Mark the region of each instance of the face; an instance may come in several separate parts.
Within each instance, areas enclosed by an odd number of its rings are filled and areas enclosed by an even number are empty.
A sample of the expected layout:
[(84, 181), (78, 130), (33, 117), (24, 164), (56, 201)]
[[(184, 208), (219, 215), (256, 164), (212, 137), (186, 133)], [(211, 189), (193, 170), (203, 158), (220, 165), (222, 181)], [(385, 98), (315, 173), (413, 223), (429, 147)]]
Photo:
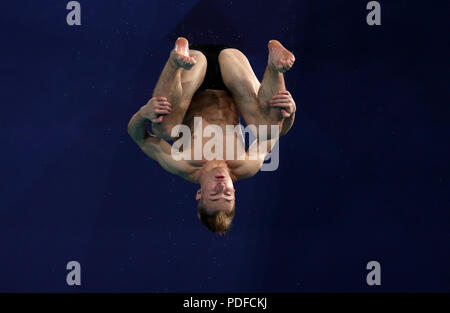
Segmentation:
[(202, 176), (201, 183), (201, 189), (197, 193), (196, 200), (201, 200), (206, 208), (207, 212), (212, 214), (218, 210), (222, 210), (230, 212), (234, 206), (235, 198), (235, 192), (232, 180), (228, 172), (223, 168), (217, 167), (206, 173)]

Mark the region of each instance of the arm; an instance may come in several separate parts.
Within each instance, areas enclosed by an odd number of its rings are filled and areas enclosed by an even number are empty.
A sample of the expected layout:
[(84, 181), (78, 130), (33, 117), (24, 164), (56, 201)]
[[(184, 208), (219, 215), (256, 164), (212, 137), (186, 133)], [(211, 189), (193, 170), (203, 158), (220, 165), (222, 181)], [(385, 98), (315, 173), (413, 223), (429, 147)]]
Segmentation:
[(144, 106), (137, 112), (133, 115), (128, 124), (128, 133), (145, 154), (156, 161), (166, 170), (171, 173), (187, 179), (187, 174), (191, 172), (192, 168), (185, 160), (181, 160), (177, 161), (172, 158), (171, 153), (171, 146), (166, 141), (151, 134), (147, 131), (146, 126), (148, 107)]
[(294, 122), (295, 118), (295, 111), (288, 117), (283, 119), (281, 128), (280, 135), (281, 136), (285, 135), (291, 128)]
[(269, 154), (272, 148), (276, 143), (279, 137), (267, 140), (259, 139), (254, 141), (246, 152), (245, 161), (242, 161), (242, 165), (235, 169), (234, 173), (237, 179), (249, 178), (255, 175), (261, 168), (267, 155)]
[[(286, 90), (277, 93), (268, 103), (266, 111), (272, 111), (275, 109), (279, 109), (278, 113), (275, 120), (279, 122), (280, 128), (280, 136), (285, 135), (291, 128), (293, 124), (295, 119), (296, 105), (290, 93)], [(272, 117), (271, 119), (273, 120), (273, 111), (272, 114), (266, 114)]]
[(257, 128), (257, 134), (253, 134), (258, 138), (263, 137), (273, 138), (274, 137), (269, 131), (268, 136), (259, 133), (259, 125), (267, 125), (269, 130), (271, 125), (278, 125), (280, 130), (279, 136), (285, 135), (292, 127), (295, 119), (296, 105), (291, 95), (288, 91), (284, 90), (279, 92), (269, 101), (265, 103), (262, 103), (257, 100), (253, 101), (247, 101), (239, 106), (241, 115), (248, 125), (255, 125)]

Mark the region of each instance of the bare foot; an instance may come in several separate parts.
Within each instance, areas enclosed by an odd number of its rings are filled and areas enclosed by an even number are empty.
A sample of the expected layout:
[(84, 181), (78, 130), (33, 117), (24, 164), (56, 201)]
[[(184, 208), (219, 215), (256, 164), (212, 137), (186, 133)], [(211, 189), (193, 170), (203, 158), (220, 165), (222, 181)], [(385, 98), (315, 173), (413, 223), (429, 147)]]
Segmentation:
[(174, 49), (171, 52), (171, 57), (177, 67), (181, 67), (185, 69), (190, 70), (196, 63), (195, 57), (189, 56), (189, 47), (188, 40), (183, 37), (180, 37), (176, 40)]
[(271, 40), (268, 44), (269, 54), (269, 61), (279, 72), (283, 73), (289, 70), (293, 65), (295, 61), (295, 56), (289, 51), (283, 47), (279, 41), (275, 40)]

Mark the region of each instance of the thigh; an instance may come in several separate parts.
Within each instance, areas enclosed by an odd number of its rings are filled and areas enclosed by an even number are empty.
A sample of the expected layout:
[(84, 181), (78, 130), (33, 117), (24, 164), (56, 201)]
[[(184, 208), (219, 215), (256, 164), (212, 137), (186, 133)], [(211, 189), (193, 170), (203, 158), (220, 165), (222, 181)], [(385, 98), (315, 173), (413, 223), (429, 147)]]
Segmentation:
[(207, 64), (206, 58), (201, 51), (194, 50), (189, 50), (189, 54), (195, 57), (197, 63), (189, 70), (181, 69), (179, 73), (179, 77), (172, 86), (170, 94), (174, 96), (167, 95), (167, 97), (172, 104), (173, 111), (168, 115), (164, 117), (162, 122), (158, 124), (152, 124), (152, 130), (155, 135), (166, 140), (171, 140), (171, 131), (174, 126), (181, 124), (191, 103), (193, 96), (202, 83), (205, 75)]
[(261, 115), (258, 100), (258, 92), (260, 84), (246, 56), (241, 51), (232, 48), (222, 50), (219, 56), (219, 63), (224, 83), (230, 91), (242, 116), (247, 124), (258, 124)]
[(219, 61), (221, 73), (225, 84), (235, 96), (244, 97), (257, 95), (260, 84), (247, 58), (239, 49), (229, 48), (221, 51), (219, 55)]

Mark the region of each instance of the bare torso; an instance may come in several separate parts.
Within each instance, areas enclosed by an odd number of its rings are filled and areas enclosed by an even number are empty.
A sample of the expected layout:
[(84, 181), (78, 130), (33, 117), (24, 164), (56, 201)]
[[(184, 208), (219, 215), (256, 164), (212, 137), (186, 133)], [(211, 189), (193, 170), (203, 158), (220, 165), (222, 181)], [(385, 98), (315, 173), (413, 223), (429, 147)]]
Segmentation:
[[(153, 91), (152, 98), (133, 115), (128, 124), (128, 132), (133, 139), (148, 156), (155, 160), (170, 173), (180, 176), (190, 181), (198, 183), (202, 172), (206, 173), (211, 166), (228, 168), (232, 178), (237, 179), (252, 177), (260, 170), (264, 160), (281, 134), (285, 134), (291, 127), (294, 119), (295, 105), (289, 93), (285, 90), (283, 73), (291, 67), (295, 59), (292, 53), (287, 50), (276, 40), (269, 41), (269, 62), (266, 68), (263, 81), (259, 83), (245, 57), (237, 49), (225, 49), (221, 51), (221, 72), (226, 86), (236, 98), (226, 91), (213, 89), (197, 90), (204, 78), (208, 59), (199, 51), (189, 49), (188, 41), (181, 36), (176, 43)], [(258, 139), (252, 142), (246, 152), (243, 134), (235, 129), (240, 127), (239, 114), (251, 126), (252, 132)], [(180, 124), (184, 126), (179, 128), (183, 140), (179, 141), (174, 127)], [(257, 126), (271, 126), (262, 134)], [(149, 119), (152, 123), (152, 131), (148, 132), (146, 123)], [(282, 129), (272, 135), (273, 125)], [(221, 150), (217, 151), (217, 140), (222, 140)], [(188, 145), (183, 147), (184, 151), (177, 150), (181, 143)], [(233, 142), (234, 149), (229, 148), (229, 141)], [(197, 127), (200, 119), (203, 125)], [(180, 157), (176, 154), (180, 152), (184, 154)], [(270, 116), (273, 111), (276, 118)], [(174, 141), (173, 146), (167, 141)], [(224, 136), (216, 136), (219, 132)], [(186, 134), (188, 127), (190, 134)]]
[(184, 117), (183, 124), (193, 127), (194, 116), (200, 116), (205, 120), (211, 124), (222, 125), (237, 125), (239, 122), (239, 114), (235, 103), (231, 95), (226, 90), (204, 89), (196, 92), (193, 97), (189, 108)]
[[(196, 91), (193, 97), (191, 103), (182, 123), (190, 128), (191, 132), (191, 156), (190, 165), (198, 169), (202, 168), (208, 160), (208, 151), (214, 153), (218, 153), (220, 158), (226, 163), (231, 173), (244, 162), (245, 148), (239, 150), (237, 146), (243, 147), (243, 142), (242, 137), (235, 132), (231, 135), (227, 136), (226, 125), (239, 126), (239, 113), (236, 105), (231, 95), (226, 90), (207, 89)], [(209, 125), (216, 125), (222, 130), (223, 138), (222, 145), (223, 149), (221, 153), (213, 148), (204, 150), (205, 144), (212, 139), (214, 135), (210, 136), (203, 135), (201, 142), (195, 137), (199, 135), (198, 129), (195, 133), (194, 117), (201, 117), (202, 123), (201, 128), (203, 134), (203, 129)], [(196, 142), (201, 144), (201, 159), (195, 158), (194, 153)], [(233, 147), (233, 155), (231, 160), (229, 154), (227, 157), (227, 151), (232, 143)]]

